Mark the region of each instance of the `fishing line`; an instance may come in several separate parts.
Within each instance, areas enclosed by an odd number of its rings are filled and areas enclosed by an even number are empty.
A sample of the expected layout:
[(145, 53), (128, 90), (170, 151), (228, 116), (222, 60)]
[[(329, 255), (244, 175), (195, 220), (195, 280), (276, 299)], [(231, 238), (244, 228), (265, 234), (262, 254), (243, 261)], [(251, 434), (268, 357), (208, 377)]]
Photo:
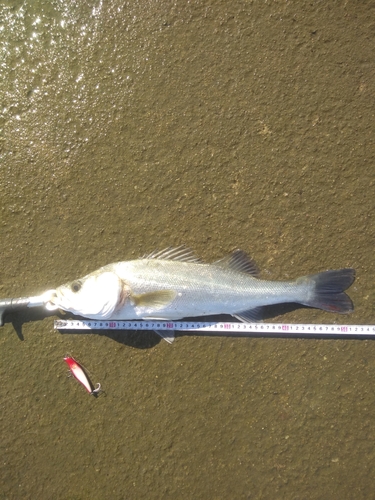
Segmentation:
[(191, 332), (198, 335), (237, 336), (274, 336), (303, 338), (307, 337), (354, 338), (366, 338), (375, 337), (375, 325), (316, 324), (265, 323), (255, 323), (184, 321), (145, 321), (122, 321), (110, 320), (106, 321), (86, 320), (54, 320), (54, 329), (66, 333), (73, 330), (87, 332), (98, 330), (154, 330)]

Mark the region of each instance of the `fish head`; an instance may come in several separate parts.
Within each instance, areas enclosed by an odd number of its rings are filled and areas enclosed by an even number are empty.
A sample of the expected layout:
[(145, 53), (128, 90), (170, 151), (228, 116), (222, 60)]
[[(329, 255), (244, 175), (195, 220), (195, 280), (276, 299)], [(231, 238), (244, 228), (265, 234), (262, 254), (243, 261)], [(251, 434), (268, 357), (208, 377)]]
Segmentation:
[(80, 279), (65, 284), (55, 289), (54, 292), (46, 304), (46, 308), (50, 310), (61, 309), (75, 314), (93, 319), (108, 319), (118, 307), (124, 303), (128, 295), (128, 288), (124, 282), (113, 272), (107, 271), (105, 272), (94, 272)]

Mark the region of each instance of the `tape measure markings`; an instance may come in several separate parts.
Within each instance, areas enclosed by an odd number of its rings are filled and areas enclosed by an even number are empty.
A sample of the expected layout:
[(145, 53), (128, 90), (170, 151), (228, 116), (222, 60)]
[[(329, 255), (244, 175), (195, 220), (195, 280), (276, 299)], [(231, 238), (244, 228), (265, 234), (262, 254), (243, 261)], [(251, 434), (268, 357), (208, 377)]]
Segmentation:
[(375, 325), (346, 325), (324, 324), (299, 324), (277, 323), (247, 323), (225, 322), (202, 322), (180, 321), (106, 321), (84, 320), (54, 320), (54, 328), (57, 330), (84, 330), (88, 331), (95, 330), (168, 330), (194, 332), (219, 333), (223, 332), (227, 335), (234, 335), (250, 333), (253, 334), (271, 334), (311, 336), (323, 335), (332, 336), (375, 336)]

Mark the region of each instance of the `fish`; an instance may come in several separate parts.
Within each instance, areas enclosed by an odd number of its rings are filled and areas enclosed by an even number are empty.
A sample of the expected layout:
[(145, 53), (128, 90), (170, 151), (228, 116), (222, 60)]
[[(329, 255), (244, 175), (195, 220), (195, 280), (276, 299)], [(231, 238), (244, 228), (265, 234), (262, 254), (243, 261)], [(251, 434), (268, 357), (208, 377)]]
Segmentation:
[(91, 395), (97, 395), (101, 390), (101, 386), (99, 382), (94, 390), (94, 388), (84, 369), (73, 357), (69, 356), (65, 356), (63, 360), (67, 363), (72, 374), (85, 388), (89, 393)]
[[(99, 320), (173, 320), (211, 315), (231, 315), (241, 321), (250, 322), (260, 320), (263, 306), (281, 303), (296, 303), (336, 313), (348, 313), (353, 311), (353, 303), (345, 291), (355, 280), (355, 270), (351, 268), (326, 271), (288, 281), (273, 281), (260, 279), (258, 269), (254, 261), (242, 250), (237, 250), (213, 263), (204, 263), (185, 247), (177, 247), (154, 252), (139, 259), (109, 264), (83, 277), (60, 286), (53, 291), (49, 291), (48, 300), (45, 305), (48, 310), (60, 309), (85, 318)], [(174, 333), (168, 330), (156, 332), (171, 344), (174, 338)]]

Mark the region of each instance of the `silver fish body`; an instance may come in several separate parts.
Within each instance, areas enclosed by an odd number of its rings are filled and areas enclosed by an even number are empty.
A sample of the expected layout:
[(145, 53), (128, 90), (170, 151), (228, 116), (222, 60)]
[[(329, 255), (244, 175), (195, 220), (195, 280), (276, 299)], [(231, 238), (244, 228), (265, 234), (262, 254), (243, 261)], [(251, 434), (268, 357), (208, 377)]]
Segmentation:
[(234, 315), (266, 305), (282, 302), (308, 301), (313, 289), (312, 283), (278, 282), (259, 280), (248, 274), (234, 271), (210, 264), (193, 264), (163, 260), (143, 260), (126, 262), (110, 265), (106, 268), (121, 277), (126, 284), (132, 290), (133, 296), (147, 296), (150, 291), (157, 292), (171, 291), (170, 295), (166, 294), (166, 303), (146, 300), (137, 304), (135, 299), (126, 300), (123, 305), (110, 314), (110, 319), (159, 319), (172, 320), (190, 317), (225, 314)]
[(101, 320), (120, 320), (149, 319), (172, 320), (210, 315), (228, 314), (245, 321), (257, 319), (259, 307), (279, 303), (298, 303), (334, 312), (346, 313), (354, 310), (350, 299), (343, 291), (351, 285), (355, 278), (355, 271), (351, 269), (329, 271), (284, 282), (270, 281), (258, 279), (256, 265), (245, 253), (239, 250), (228, 256), (212, 264), (201, 263), (187, 250), (179, 248), (152, 254), (142, 259), (109, 264), (80, 279), (57, 288), (47, 305), (48, 309), (62, 309), (87, 318)]

